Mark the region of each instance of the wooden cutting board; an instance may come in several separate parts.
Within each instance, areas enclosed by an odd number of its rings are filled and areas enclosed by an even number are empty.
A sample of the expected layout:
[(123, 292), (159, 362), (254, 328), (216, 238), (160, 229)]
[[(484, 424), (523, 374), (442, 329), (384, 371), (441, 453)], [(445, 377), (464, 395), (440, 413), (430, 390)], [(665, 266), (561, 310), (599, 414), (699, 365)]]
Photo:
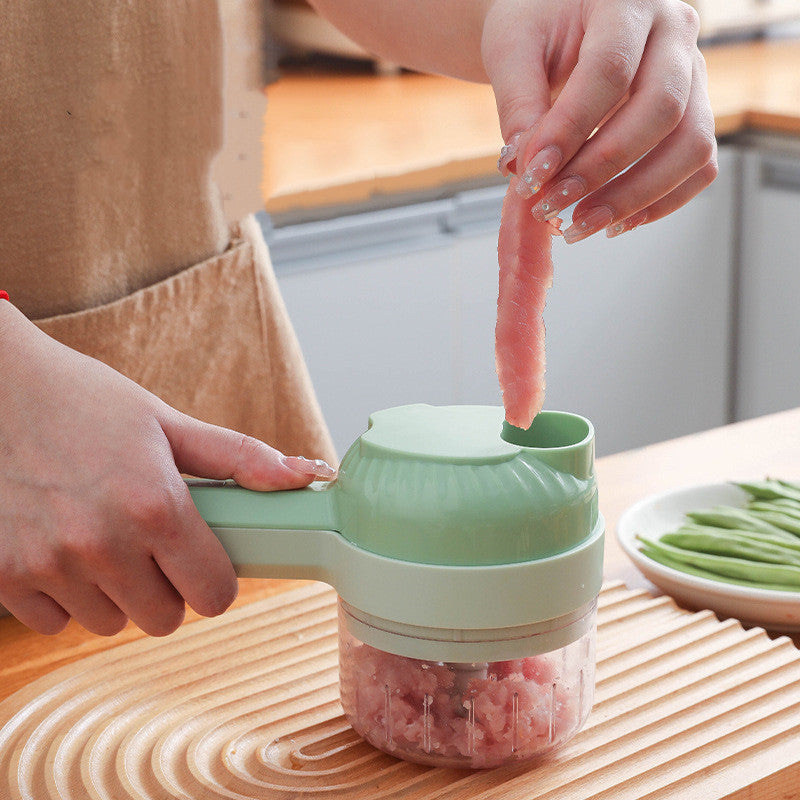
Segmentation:
[(744, 631), (736, 621), (719, 622), (710, 612), (687, 613), (667, 598), (654, 598), (616, 583), (605, 586), (599, 600), (598, 670), (595, 706), (584, 729), (558, 752), (526, 765), (476, 772), (436, 769), (398, 761), (361, 741), (344, 719), (338, 702), (335, 593), (318, 583), (237, 609), (218, 619), (190, 624), (167, 639), (139, 640), (68, 665), (34, 682), (0, 703), (0, 794), (1, 800), (167, 800), (323, 798), (327, 800), (468, 800), (475, 797), (509, 800), (626, 800), (630, 798), (686, 798), (690, 800), (787, 800), (800, 797), (800, 653), (787, 638), (772, 640), (760, 629)]

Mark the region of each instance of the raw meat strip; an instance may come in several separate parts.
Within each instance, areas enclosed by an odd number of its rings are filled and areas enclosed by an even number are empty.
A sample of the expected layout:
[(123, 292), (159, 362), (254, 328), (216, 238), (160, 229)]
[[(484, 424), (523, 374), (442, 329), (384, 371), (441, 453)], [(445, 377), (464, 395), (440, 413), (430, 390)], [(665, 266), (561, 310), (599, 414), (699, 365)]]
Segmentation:
[(512, 176), (503, 204), (498, 245), (499, 279), (498, 311), (495, 338), (495, 359), (507, 422), (526, 430), (543, 406), (545, 386), (545, 330), (543, 318), (547, 290), (552, 286), (553, 272), (551, 252), (553, 235), (558, 233), (558, 223), (538, 222), (529, 214), (535, 199), (521, 197), (516, 190), (517, 178)]

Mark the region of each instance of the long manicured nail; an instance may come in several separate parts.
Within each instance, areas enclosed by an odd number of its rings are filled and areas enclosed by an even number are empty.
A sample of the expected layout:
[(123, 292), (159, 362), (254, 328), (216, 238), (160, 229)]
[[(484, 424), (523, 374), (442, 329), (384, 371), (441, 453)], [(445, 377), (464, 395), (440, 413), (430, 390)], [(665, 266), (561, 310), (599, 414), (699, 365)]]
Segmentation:
[(521, 132), (512, 136), (507, 144), (504, 144), (500, 152), (497, 167), (500, 174), (506, 177), (510, 174), (509, 164), (516, 159), (518, 152), (518, 144), (521, 134)]
[(608, 238), (613, 238), (625, 232), (630, 231), (647, 221), (647, 213), (645, 209), (629, 217), (606, 228), (606, 234)]
[(574, 243), (583, 239), (603, 228), (609, 227), (613, 219), (613, 211), (607, 206), (599, 206), (590, 209), (579, 217), (573, 220), (573, 224), (564, 232), (564, 240), (569, 244)]
[(312, 476), (324, 480), (331, 480), (336, 477), (337, 471), (322, 459), (318, 459), (312, 460), (297, 456), (283, 456), (283, 464), (295, 472), (308, 476)]
[(615, 224), (606, 228), (606, 234), (607, 238), (613, 238), (619, 235), (627, 230), (624, 222), (619, 222)]
[(520, 197), (525, 198), (530, 198), (533, 194), (531, 187), (520, 178), (516, 182), (515, 186), (515, 190)]
[(582, 179), (575, 176), (572, 176), (560, 182), (540, 201), (531, 208), (531, 214), (540, 221), (544, 221), (554, 218), (564, 209), (576, 202), (586, 194), (586, 184)]
[(555, 172), (561, 164), (562, 156), (561, 151), (555, 146), (548, 146), (539, 151), (528, 163), (520, 176), (521, 186), (527, 188), (528, 196), (532, 196), (540, 191), (542, 186)]

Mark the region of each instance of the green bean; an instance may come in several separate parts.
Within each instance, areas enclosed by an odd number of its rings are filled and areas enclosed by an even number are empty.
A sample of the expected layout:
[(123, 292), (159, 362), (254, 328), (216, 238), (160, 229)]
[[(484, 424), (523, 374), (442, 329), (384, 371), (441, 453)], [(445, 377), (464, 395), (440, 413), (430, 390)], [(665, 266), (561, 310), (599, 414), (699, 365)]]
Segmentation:
[(789, 532), (800, 536), (800, 518), (793, 517), (790, 515), (774, 511), (751, 510), (751, 513), (755, 515), (760, 519), (770, 524)]
[(676, 530), (666, 533), (657, 541), (638, 536), (642, 552), (652, 559), (669, 567), (712, 580), (759, 588), (800, 591), (800, 484), (769, 478), (763, 481), (734, 483), (752, 496), (746, 506), (724, 506), (687, 512), (687, 522)]
[(766, 584), (723, 576), (701, 568), (676, 561), (663, 553), (643, 545), (641, 551), (652, 560), (678, 571), (717, 582), (743, 586), (752, 588), (787, 591), (797, 591), (796, 587), (777, 584)]
[(800, 537), (781, 529), (777, 529), (772, 532), (766, 533), (759, 531), (749, 530), (742, 528), (722, 528), (711, 525), (705, 525), (695, 522), (687, 522), (680, 529), (700, 530), (705, 531), (729, 532), (759, 540), (779, 544), (796, 549), (800, 549)]
[(782, 529), (759, 518), (745, 509), (737, 507), (719, 506), (711, 509), (688, 512), (686, 516), (698, 523), (723, 528), (731, 528), (756, 531), (768, 534), (782, 534)]
[(686, 550), (667, 544), (657, 543), (639, 536), (640, 540), (646, 543), (651, 549), (662, 552), (667, 556), (682, 563), (708, 570), (719, 575), (771, 585), (792, 586), (800, 589), (800, 567), (778, 564), (750, 561), (738, 558), (715, 555)]
[(693, 532), (715, 532), (723, 534), (729, 533), (755, 541), (765, 542), (771, 544), (778, 545), (789, 549), (793, 551), (800, 551), (800, 537), (795, 536), (787, 532), (781, 532), (781, 534), (767, 534), (739, 529), (723, 529), (700, 525), (695, 523), (687, 523), (679, 528), (678, 531)]
[(755, 498), (764, 500), (783, 499), (790, 499), (796, 501), (800, 501), (800, 485), (788, 482), (769, 479), (759, 482), (743, 482), (734, 484), (750, 494)]
[(740, 535), (727, 531), (721, 531), (710, 528), (701, 530), (681, 529), (675, 532), (663, 534), (658, 541), (686, 550), (709, 554), (728, 556), (761, 562), (792, 565), (800, 567), (800, 552), (774, 543)]
[(784, 499), (777, 499), (772, 501), (758, 500), (752, 501), (748, 504), (748, 508), (752, 510), (773, 511), (790, 515), (796, 518), (800, 519), (800, 502)]

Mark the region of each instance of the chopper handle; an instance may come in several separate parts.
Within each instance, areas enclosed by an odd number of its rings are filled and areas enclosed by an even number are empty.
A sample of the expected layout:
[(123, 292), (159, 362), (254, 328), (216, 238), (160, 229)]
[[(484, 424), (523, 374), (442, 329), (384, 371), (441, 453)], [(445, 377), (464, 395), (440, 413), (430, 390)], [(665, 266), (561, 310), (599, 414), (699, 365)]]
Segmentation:
[(198, 510), (221, 541), (240, 577), (312, 579), (331, 585), (345, 602), (366, 614), (401, 625), (454, 629), (493, 629), (531, 624), (568, 614), (595, 598), (601, 585), (604, 524), (599, 514), (587, 537), (562, 553), (525, 561), (467, 566), (399, 559), (359, 546), (336, 530), (344, 524), (337, 519), (340, 500), (334, 492), (338, 482), (313, 484), (308, 488), (259, 493), (222, 481), (189, 482), (189, 488)]
[(264, 492), (249, 490), (228, 481), (187, 480), (187, 484), (194, 503), (203, 518), (221, 542), (230, 558), (239, 577), (313, 579), (332, 584), (331, 565), (336, 562), (335, 552), (341, 537), (336, 528), (335, 512), (329, 483), (312, 484), (307, 488)]

